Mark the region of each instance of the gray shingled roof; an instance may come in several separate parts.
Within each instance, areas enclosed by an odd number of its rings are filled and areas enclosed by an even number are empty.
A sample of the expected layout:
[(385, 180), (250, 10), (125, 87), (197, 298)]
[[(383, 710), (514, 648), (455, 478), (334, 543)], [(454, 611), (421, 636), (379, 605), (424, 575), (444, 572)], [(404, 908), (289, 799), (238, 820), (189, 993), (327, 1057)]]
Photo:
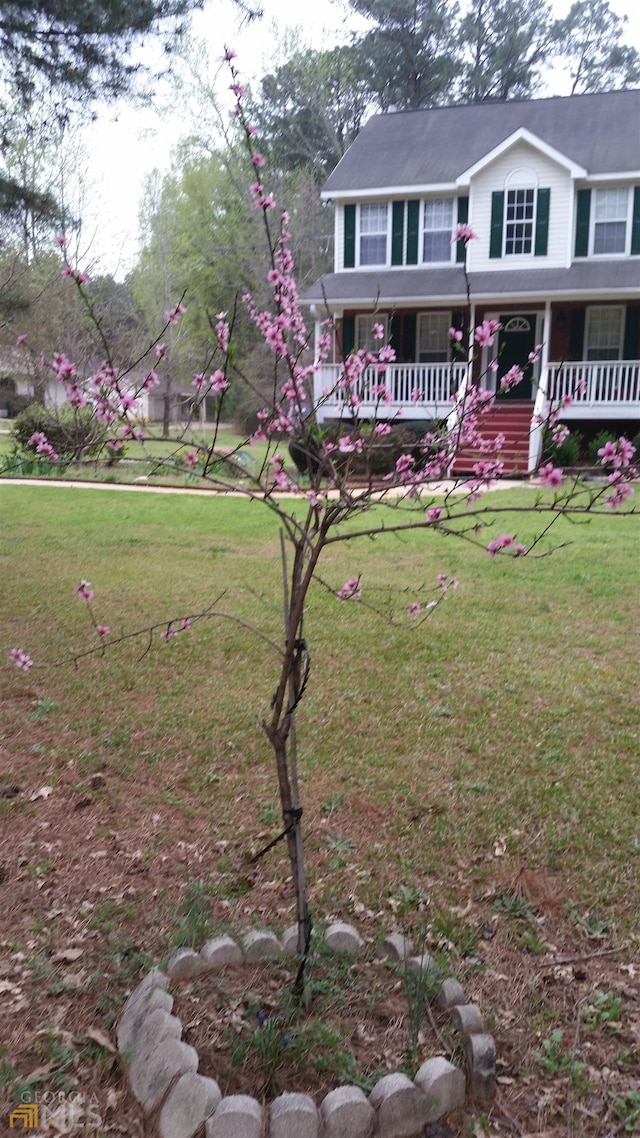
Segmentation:
[[(558, 297), (579, 299), (597, 296), (637, 293), (640, 286), (640, 263), (636, 259), (615, 262), (582, 261), (573, 263), (568, 269), (548, 268), (478, 272), (470, 274), (471, 294), (475, 302), (503, 297), (507, 299)], [(346, 272), (327, 274), (307, 290), (303, 297), (305, 303), (322, 302), (325, 297), (329, 305), (374, 305), (379, 298), (387, 305), (391, 304), (447, 301), (466, 303), (466, 290), (463, 269), (457, 266), (439, 268), (401, 269)]]
[(367, 122), (324, 186), (324, 193), (355, 192), (382, 188), (455, 182), (458, 176), (519, 129), (523, 127), (587, 170), (588, 175), (640, 170), (640, 90), (623, 90), (603, 93), (525, 101), (521, 100), (447, 107), (374, 116)]

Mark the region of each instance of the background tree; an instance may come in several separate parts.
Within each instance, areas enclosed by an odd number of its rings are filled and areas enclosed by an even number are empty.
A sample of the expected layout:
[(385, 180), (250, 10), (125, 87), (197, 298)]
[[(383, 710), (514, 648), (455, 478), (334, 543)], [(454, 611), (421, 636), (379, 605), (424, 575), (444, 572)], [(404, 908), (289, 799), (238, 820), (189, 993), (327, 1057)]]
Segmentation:
[(444, 103), (451, 98), (459, 65), (455, 34), (459, 13), (458, 3), (452, 0), (350, 0), (350, 5), (356, 13), (371, 21), (372, 27), (356, 38), (355, 47), (366, 82), (381, 111), (417, 109)]
[(463, 66), (457, 92), (459, 98), (466, 102), (533, 97), (540, 89), (544, 64), (548, 61), (554, 41), (551, 25), (551, 10), (548, 4), (541, 4), (536, 0), (471, 0), (471, 4), (461, 20), (459, 34), (459, 41), (463, 57)]
[(554, 23), (553, 32), (558, 45), (558, 56), (568, 64), (572, 80), (571, 94), (593, 92), (637, 85), (640, 80), (640, 55), (636, 49), (621, 42), (628, 19), (613, 12), (607, 0), (575, 0), (565, 18)]
[(261, 138), (272, 164), (285, 171), (306, 167), (311, 169), (318, 180), (322, 180), (341, 158), (359, 131), (371, 106), (372, 94), (360, 51), (356, 46), (341, 46), (328, 51), (298, 50), (283, 64), (262, 79), (255, 115)]

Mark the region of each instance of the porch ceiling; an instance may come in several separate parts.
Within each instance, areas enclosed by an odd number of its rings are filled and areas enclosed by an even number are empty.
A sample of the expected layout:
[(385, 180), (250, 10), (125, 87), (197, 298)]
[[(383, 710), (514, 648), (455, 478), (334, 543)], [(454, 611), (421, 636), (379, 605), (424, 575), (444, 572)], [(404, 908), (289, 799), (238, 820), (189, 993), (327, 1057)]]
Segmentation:
[[(475, 303), (486, 303), (501, 298), (526, 302), (552, 300), (640, 299), (640, 258), (615, 261), (582, 261), (573, 263), (569, 268), (520, 269), (470, 273), (471, 295)], [(373, 306), (381, 304), (413, 304), (427, 302), (467, 305), (465, 276), (461, 266), (439, 268), (387, 269), (327, 274), (307, 290), (301, 299), (307, 304), (327, 302), (331, 306)]]

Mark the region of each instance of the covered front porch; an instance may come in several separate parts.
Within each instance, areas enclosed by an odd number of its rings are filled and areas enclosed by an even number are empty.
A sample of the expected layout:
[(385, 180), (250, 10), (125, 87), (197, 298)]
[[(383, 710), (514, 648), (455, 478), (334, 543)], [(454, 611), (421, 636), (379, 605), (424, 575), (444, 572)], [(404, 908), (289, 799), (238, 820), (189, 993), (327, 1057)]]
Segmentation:
[[(584, 302), (560, 297), (556, 299), (476, 303), (468, 314), (454, 307), (392, 308), (381, 304), (375, 312), (343, 309), (336, 318), (333, 362), (321, 364), (314, 379), (314, 401), (319, 422), (349, 421), (353, 417), (426, 424), (447, 419), (453, 411), (455, 395), (470, 384), (495, 394), (495, 406), (484, 422), (484, 428), (491, 438), (490, 420), (501, 423), (495, 434), (510, 433), (511, 405), (519, 437), (523, 431), (523, 408), (529, 408), (528, 426), (518, 443), (519, 470), (534, 470), (539, 461), (543, 435), (538, 425), (560, 403), (562, 422), (620, 423), (621, 433), (640, 420), (640, 308), (635, 297), (611, 301)], [(366, 365), (348, 398), (344, 389), (342, 357), (357, 348), (372, 352), (387, 341), (395, 350), (396, 362)], [(490, 344), (479, 345), (472, 335), (467, 343), (461, 329), (474, 328), (491, 319), (500, 327)], [(501, 379), (515, 364), (523, 370), (523, 380), (508, 390), (501, 390)], [(384, 340), (373, 340), (371, 333), (374, 323), (384, 331)]]

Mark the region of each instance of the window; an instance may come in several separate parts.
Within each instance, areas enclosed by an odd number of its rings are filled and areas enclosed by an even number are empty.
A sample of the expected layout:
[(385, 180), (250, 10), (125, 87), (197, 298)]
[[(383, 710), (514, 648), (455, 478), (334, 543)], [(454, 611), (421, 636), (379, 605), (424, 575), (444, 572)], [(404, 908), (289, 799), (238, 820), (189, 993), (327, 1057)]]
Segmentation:
[[(355, 319), (355, 350), (376, 351), (388, 343), (388, 316), (377, 313), (358, 314)], [(385, 334), (381, 340), (373, 337), (373, 329), (376, 324), (382, 325)]]
[(533, 247), (535, 189), (510, 189), (506, 196), (505, 239), (505, 255), (531, 254)]
[(629, 189), (625, 188), (601, 189), (595, 191), (593, 235), (592, 240), (592, 254), (622, 254), (626, 253), (629, 203)]
[(439, 198), (424, 201), (423, 262), (449, 262), (452, 256), (453, 199), (445, 199)]
[(623, 331), (624, 308), (615, 306), (610, 306), (599, 308), (587, 308), (587, 315), (585, 345), (586, 359), (590, 361), (607, 360), (616, 360), (621, 358)]
[(428, 312), (419, 314), (418, 323), (418, 342), (417, 346), (418, 362), (423, 363), (430, 363), (447, 362), (450, 357), (450, 341), (449, 330), (451, 326), (451, 312)]
[(387, 254), (388, 206), (384, 204), (360, 205), (360, 251), (359, 262), (361, 266), (386, 264)]

